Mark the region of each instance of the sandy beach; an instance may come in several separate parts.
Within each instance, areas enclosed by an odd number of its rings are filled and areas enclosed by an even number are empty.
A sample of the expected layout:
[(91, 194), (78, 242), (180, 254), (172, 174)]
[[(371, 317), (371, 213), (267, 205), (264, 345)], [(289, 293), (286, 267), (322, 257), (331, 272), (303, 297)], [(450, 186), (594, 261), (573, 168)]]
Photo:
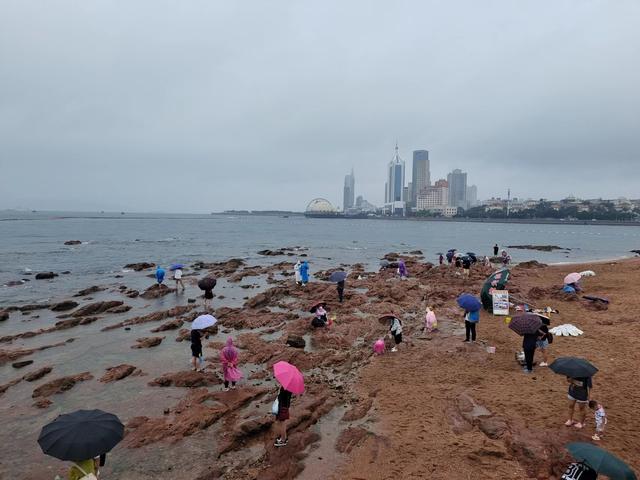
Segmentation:
[[(338, 303), (334, 284), (325, 281), (329, 272), (313, 272), (316, 279), (303, 288), (294, 284), (291, 260), (278, 258), (269, 266), (255, 266), (238, 260), (209, 264), (196, 264), (185, 270), (186, 295), (160, 289), (136, 290), (126, 285), (93, 289), (43, 306), (7, 308), (0, 341), (1, 411), (6, 426), (0, 444), (0, 476), (38, 480), (65, 473), (67, 465), (41, 454), (36, 442), (39, 429), (58, 414), (78, 408), (101, 408), (117, 414), (127, 426), (125, 440), (110, 453), (102, 478), (125, 479), (167, 479), (179, 477), (198, 479), (374, 479), (397, 478), (468, 479), (557, 479), (571, 459), (563, 447), (568, 441), (590, 441), (594, 426), (590, 411), (584, 430), (566, 427), (566, 381), (545, 367), (536, 367), (533, 375), (525, 375), (514, 358), (522, 339), (506, 327), (503, 318), (482, 313), (478, 329), (478, 343), (465, 345), (462, 313), (454, 301), (462, 291), (477, 294), (490, 269), (475, 267), (467, 280), (452, 268), (432, 266), (418, 252), (402, 254), (411, 275), (407, 281), (398, 280), (394, 270), (367, 271), (363, 265), (344, 265), (350, 273), (344, 303)], [(601, 263), (539, 267), (524, 265), (512, 268), (509, 293), (536, 306), (556, 308), (560, 313), (552, 316), (552, 326), (570, 322), (585, 331), (581, 337), (556, 337), (549, 356), (583, 356), (599, 367), (592, 395), (606, 407), (610, 423), (601, 446), (616, 454), (639, 472), (640, 421), (633, 408), (640, 398), (632, 383), (639, 360), (635, 314), (640, 302), (635, 290), (640, 272), (640, 259)], [(307, 391), (292, 402), (289, 445), (276, 450), (270, 406), (278, 391), (270, 367), (281, 359), (298, 366), (305, 374)], [(194, 283), (206, 273), (219, 277), (214, 304), (219, 330), (203, 343), (207, 368), (203, 374), (189, 371), (189, 324), (203, 309)], [(229, 335), (240, 349), (240, 366), (246, 377), (237, 390), (223, 392), (218, 352)], [(393, 311), (403, 320), (405, 341), (397, 352), (374, 357), (371, 344), (387, 332), (376, 317)], [(597, 276), (584, 279), (585, 293), (609, 298), (607, 308), (558, 293), (565, 273), (593, 269)], [(325, 300), (336, 321), (329, 329), (311, 330), (308, 306), (316, 300)], [(422, 334), (425, 305), (434, 304), (439, 323), (438, 333)], [(142, 282), (153, 270), (141, 269), (136, 278)], [(13, 363), (33, 360), (32, 364), (16, 369)]]

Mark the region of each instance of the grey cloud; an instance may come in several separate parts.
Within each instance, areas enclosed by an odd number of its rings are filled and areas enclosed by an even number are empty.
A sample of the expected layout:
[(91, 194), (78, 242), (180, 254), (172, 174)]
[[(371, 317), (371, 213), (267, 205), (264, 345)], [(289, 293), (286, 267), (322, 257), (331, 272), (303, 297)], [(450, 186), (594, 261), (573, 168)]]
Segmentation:
[(463, 168), (482, 196), (503, 195), (508, 186), (517, 196), (554, 198), (570, 194), (595, 197), (638, 196), (633, 168), (640, 156), (640, 90), (640, 32), (636, 27), (640, 4), (634, 1), (478, 2), (171, 2), (61, 1), (54, 4), (13, 0), (0, 4), (0, 207), (149, 210), (204, 212), (232, 208), (271, 208), (302, 209), (309, 199), (321, 195), (340, 205), (343, 176), (354, 166), (357, 192), (377, 204), (383, 200), (385, 168), (398, 138), (401, 156), (410, 164), (411, 150), (425, 148), (431, 151), (432, 179), (443, 177), (453, 168)]

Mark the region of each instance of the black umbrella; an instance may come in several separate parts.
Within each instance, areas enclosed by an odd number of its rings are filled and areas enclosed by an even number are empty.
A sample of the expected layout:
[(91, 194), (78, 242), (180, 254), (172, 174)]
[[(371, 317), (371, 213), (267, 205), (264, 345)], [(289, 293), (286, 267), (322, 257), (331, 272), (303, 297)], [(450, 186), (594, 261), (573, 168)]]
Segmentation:
[(44, 426), (38, 438), (38, 442), (43, 452), (60, 460), (75, 461), (90, 459), (108, 452), (122, 440), (124, 433), (124, 426), (115, 414), (97, 410), (79, 410), (75, 412), (58, 416), (54, 421)]
[(637, 477), (630, 467), (617, 457), (607, 451), (589, 443), (579, 442), (575, 442), (565, 445), (567, 449), (575, 459), (583, 462), (597, 472), (606, 476), (613, 480), (637, 480)]
[(198, 281), (198, 287), (202, 290), (204, 291), (211, 290), (215, 287), (217, 282), (215, 278), (211, 277), (204, 277)]
[(574, 357), (559, 357), (550, 364), (549, 367), (555, 373), (564, 375), (568, 377), (577, 379), (590, 377), (599, 371), (597, 368), (585, 359)]
[(329, 280), (332, 282), (337, 283), (345, 280), (347, 276), (347, 272), (343, 271), (335, 271), (330, 275)]

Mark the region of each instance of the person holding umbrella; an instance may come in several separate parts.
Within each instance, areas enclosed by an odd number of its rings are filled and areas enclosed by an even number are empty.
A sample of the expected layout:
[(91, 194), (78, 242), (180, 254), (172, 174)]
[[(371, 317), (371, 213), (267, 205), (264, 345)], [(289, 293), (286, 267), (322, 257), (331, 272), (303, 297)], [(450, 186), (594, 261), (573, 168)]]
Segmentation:
[(184, 268), (184, 264), (175, 264), (170, 267), (170, 270), (174, 271), (173, 272), (173, 277), (175, 281), (176, 285), (176, 294), (181, 286), (183, 292), (185, 289), (184, 284), (182, 280), (183, 273), (182, 269)]
[[(204, 330), (211, 327), (217, 323), (217, 319), (211, 315), (199, 315), (192, 323), (190, 336), (191, 344), (192, 360), (193, 370), (198, 371), (198, 365), (202, 365), (202, 347), (201, 338), (204, 334)], [(204, 371), (203, 367), (200, 371)]]
[(211, 277), (204, 277), (198, 281), (198, 287), (204, 291), (204, 308), (208, 310), (210, 302), (214, 297), (212, 291), (215, 286), (217, 282), (215, 278)]
[(292, 395), (304, 393), (304, 379), (302, 373), (294, 366), (284, 361), (280, 361), (273, 365), (274, 376), (281, 386), (275, 406), (276, 416), (276, 420), (278, 423), (279, 434), (274, 443), (274, 447), (282, 447), (286, 446), (288, 441), (287, 430), (287, 421), (290, 417), (290, 407)]
[(324, 307), (325, 307), (325, 303), (322, 301), (313, 304), (309, 311), (315, 315), (311, 323), (312, 327), (316, 328), (325, 327), (327, 326), (328, 322), (327, 316), (327, 312)]
[(479, 312), (482, 305), (480, 301), (477, 298), (470, 294), (464, 293), (457, 300), (458, 305), (464, 310), (465, 330), (465, 338), (464, 342), (475, 342), (476, 338), (476, 326), (480, 319)]
[(43, 427), (38, 438), (38, 443), (44, 453), (64, 461), (73, 461), (74, 463), (69, 472), (69, 479), (73, 480), (86, 479), (97, 479), (98, 471), (98, 466), (104, 465), (104, 460), (107, 454), (124, 438), (124, 426), (117, 416), (100, 410), (79, 410), (73, 413), (60, 415), (52, 422)]
[(536, 314), (524, 312), (513, 317), (509, 323), (509, 328), (518, 334), (523, 336), (523, 341), (522, 346), (525, 357), (525, 366), (523, 370), (526, 373), (532, 373), (535, 351), (538, 341), (545, 333), (540, 330), (543, 325), (542, 319)]
[[(586, 414), (586, 406), (588, 405), (592, 383), (591, 377), (599, 370), (589, 362), (583, 359), (574, 357), (560, 357), (548, 366), (555, 373), (565, 375), (569, 384), (568, 392), (567, 396), (569, 401), (568, 411), (569, 415), (565, 425), (574, 427), (580, 429), (583, 427)], [(578, 421), (574, 421), (576, 406), (578, 410)]]
[(339, 270), (334, 272), (330, 275), (329, 280), (336, 283), (336, 287), (338, 295), (339, 302), (342, 303), (343, 301), (344, 295), (345, 281), (348, 273), (342, 270)]
[[(572, 463), (561, 478), (564, 480), (593, 480), (597, 478), (598, 474), (602, 474), (613, 480), (637, 480), (637, 476), (629, 466), (619, 458), (611, 453), (593, 444), (584, 442), (573, 442), (566, 445), (566, 448), (569, 452), (579, 463)], [(587, 474), (582, 474), (582, 472), (587, 472)]]
[(385, 325), (389, 324), (389, 331), (388, 336), (394, 338), (395, 346), (391, 350), (391, 352), (398, 352), (398, 346), (402, 341), (402, 322), (393, 314), (387, 314), (382, 316), (378, 319), (381, 324)]

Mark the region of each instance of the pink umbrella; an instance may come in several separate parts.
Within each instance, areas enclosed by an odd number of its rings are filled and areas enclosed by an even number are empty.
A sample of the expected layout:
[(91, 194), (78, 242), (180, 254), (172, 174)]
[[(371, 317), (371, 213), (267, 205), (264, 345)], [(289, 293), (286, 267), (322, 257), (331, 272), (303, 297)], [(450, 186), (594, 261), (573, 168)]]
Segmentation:
[(373, 348), (374, 352), (379, 355), (383, 354), (385, 349), (385, 344), (383, 339), (379, 339), (374, 343)]
[(581, 277), (580, 273), (578, 273), (574, 272), (567, 275), (564, 279), (564, 284), (569, 284), (578, 282), (581, 278)]
[(299, 394), (303, 393), (305, 389), (303, 375), (295, 366), (283, 361), (279, 361), (273, 365), (274, 376), (281, 385), (283, 387), (290, 392), (295, 394)]

